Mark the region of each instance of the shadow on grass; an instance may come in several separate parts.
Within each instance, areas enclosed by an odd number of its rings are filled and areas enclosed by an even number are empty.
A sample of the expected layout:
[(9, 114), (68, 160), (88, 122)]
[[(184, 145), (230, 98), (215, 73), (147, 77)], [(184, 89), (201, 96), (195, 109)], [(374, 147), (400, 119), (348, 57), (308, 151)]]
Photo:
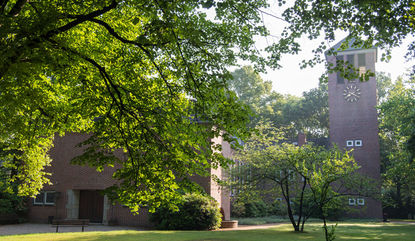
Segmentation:
[[(306, 225), (304, 233), (293, 232), (291, 225), (285, 224), (267, 229), (255, 230), (241, 230), (221, 232), (201, 231), (130, 231), (132, 230), (101, 232), (69, 233), (53, 234), (55, 233), (11, 236), (2, 236), (2, 241), (20, 240), (29, 241), (33, 240), (76, 241), (80, 240), (85, 241), (98, 241), (102, 240), (109, 241), (139, 241), (144, 240), (189, 241), (242, 241), (261, 240), (265, 241), (269, 240), (276, 241), (313, 240), (324, 240), (322, 226), (319, 222)], [(407, 241), (414, 240), (415, 234), (415, 229), (413, 225), (402, 224), (364, 223), (340, 223), (336, 230), (336, 240), (370, 240)]]

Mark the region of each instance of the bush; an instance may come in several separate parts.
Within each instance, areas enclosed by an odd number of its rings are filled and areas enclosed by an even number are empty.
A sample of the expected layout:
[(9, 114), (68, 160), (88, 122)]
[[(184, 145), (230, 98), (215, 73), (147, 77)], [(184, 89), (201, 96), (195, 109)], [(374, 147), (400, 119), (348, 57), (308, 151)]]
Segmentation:
[(179, 211), (172, 211), (171, 209), (164, 207), (157, 209), (156, 212), (150, 215), (150, 220), (155, 224), (157, 229), (178, 230), (210, 230), (219, 228), (221, 223), (221, 218), (222, 216), (217, 202), (213, 198), (199, 194), (185, 194), (182, 201), (178, 205)]
[(27, 212), (28, 211), (25, 198), (17, 195), (17, 184), (10, 185), (7, 181), (8, 176), (5, 168), (0, 167), (0, 224), (9, 224), (23, 222)]
[(232, 211), (231, 215), (234, 217), (263, 217), (268, 215), (269, 213), (268, 211), (272, 208), (266, 204), (261, 200), (250, 201), (244, 202), (239, 200), (232, 203)]

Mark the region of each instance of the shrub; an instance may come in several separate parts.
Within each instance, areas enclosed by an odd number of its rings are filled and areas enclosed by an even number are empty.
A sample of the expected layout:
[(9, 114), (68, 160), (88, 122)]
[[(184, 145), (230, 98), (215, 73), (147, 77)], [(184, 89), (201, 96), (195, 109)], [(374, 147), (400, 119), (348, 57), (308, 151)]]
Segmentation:
[(5, 169), (0, 166), (0, 224), (9, 224), (21, 222), (26, 220), (24, 218), (28, 210), (26, 205), (25, 198), (17, 195), (17, 184), (10, 185), (7, 181), (8, 175)]
[(245, 203), (245, 213), (246, 217), (262, 217), (267, 216), (267, 206), (264, 202), (260, 200), (261, 201), (256, 201)]
[(222, 216), (217, 202), (213, 198), (199, 194), (185, 194), (182, 201), (178, 205), (179, 211), (172, 211), (171, 209), (164, 207), (157, 209), (156, 212), (150, 215), (150, 220), (155, 224), (158, 229), (177, 230), (207, 230), (216, 229), (220, 227)]
[(263, 217), (268, 215), (271, 207), (263, 202), (262, 200), (253, 200), (244, 202), (240, 200), (237, 200), (232, 203), (232, 216), (235, 217)]

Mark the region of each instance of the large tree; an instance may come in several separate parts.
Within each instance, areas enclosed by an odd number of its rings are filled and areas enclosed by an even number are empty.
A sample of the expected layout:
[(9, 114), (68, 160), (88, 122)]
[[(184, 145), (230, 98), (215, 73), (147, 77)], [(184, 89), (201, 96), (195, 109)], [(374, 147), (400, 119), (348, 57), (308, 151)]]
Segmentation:
[(280, 94), (272, 90), (272, 85), (271, 81), (264, 81), (261, 77), (251, 66), (245, 66), (232, 72), (233, 77), (229, 82), (229, 88), (235, 92), (240, 102), (247, 105), (253, 112), (251, 118), (251, 126), (255, 126), (262, 122), (269, 122), (275, 127), (293, 127), (288, 129), (285, 135), (288, 138), (296, 138), (298, 132), (305, 132), (310, 138), (328, 137), (328, 91), (326, 83), (322, 83), (316, 88), (303, 92), (301, 97)]
[[(105, 0), (71, 1), (55, 0), (36, 1), (18, 0), (0, 0), (0, 131), (0, 140), (7, 149), (15, 150), (13, 159), (19, 159), (19, 166), (6, 161), (2, 164), (18, 170), (10, 180), (20, 183), (19, 193), (33, 195), (47, 182), (43, 169), (50, 161), (47, 155), (54, 133), (77, 132), (91, 133), (86, 154), (80, 161), (86, 161), (100, 169), (115, 162), (121, 163), (122, 167), (115, 175), (120, 181), (114, 195), (119, 197), (122, 202), (138, 207), (135, 203), (158, 205), (160, 201), (169, 198), (177, 187), (175, 176), (183, 176), (187, 173), (204, 173), (212, 153), (206, 141), (224, 131), (226, 139), (232, 135), (243, 137), (247, 118), (244, 107), (237, 103), (235, 95), (224, 87), (230, 75), (225, 68), (236, 64), (239, 59), (256, 62), (260, 69), (265, 62), (254, 45), (253, 36), (269, 34), (260, 19), (266, 5), (266, 0), (237, 1), (233, 0), (187, 0), (179, 1)], [(393, 1), (315, 1), (297, 0), (284, 13), (280, 19), (289, 23), (278, 42), (267, 49), (272, 52), (268, 64), (279, 67), (282, 54), (299, 53), (298, 38), (305, 34), (313, 40), (323, 33), (326, 39), (334, 41), (334, 30), (343, 29), (359, 40), (366, 36), (367, 42), (354, 41), (361, 46), (394, 47), (406, 36), (414, 33), (413, 6), (409, 0)], [(122, 149), (126, 156), (121, 158), (111, 155), (114, 149)], [(324, 50), (323, 44), (314, 52), (320, 56)], [(287, 1), (279, 0), (282, 6)], [(322, 60), (314, 59), (311, 64)]]
[(415, 214), (415, 157), (415, 139), (413, 139), (415, 135), (415, 94), (414, 81), (404, 81), (399, 77), (387, 92), (387, 98), (379, 105), (380, 115), (380, 131), (383, 184), (383, 205), (387, 213), (392, 217), (407, 218), (409, 213), (413, 218)]
[[(243, 137), (246, 132), (247, 115), (245, 107), (239, 104), (234, 93), (227, 90), (226, 81), (231, 77), (226, 68), (236, 64), (238, 59), (252, 60), (261, 66), (262, 60), (257, 55), (258, 51), (254, 46), (253, 36), (266, 34), (257, 9), (266, 6), (266, 1), (209, 1), (179, 0), (175, 1), (105, 0), (72, 1), (56, 0), (41, 1), (11, 0), (0, 0), (0, 141), (5, 150), (13, 150), (8, 158), (4, 159), (2, 166), (15, 170), (8, 180), (19, 184), (19, 194), (24, 195), (35, 195), (48, 180), (44, 168), (50, 161), (47, 153), (51, 147), (55, 133), (62, 135), (69, 132), (89, 133), (88, 138), (84, 143), (85, 153), (76, 159), (76, 163), (87, 163), (101, 170), (105, 167), (115, 165), (119, 167), (113, 176), (120, 181), (109, 190), (112, 197), (136, 210), (141, 205), (156, 206), (174, 196), (181, 183), (188, 175), (207, 175), (206, 168), (226, 163), (222, 157), (213, 155), (216, 146), (210, 146), (209, 140), (222, 133), (226, 140), (230, 140), (231, 135)], [(120, 150), (122, 155), (114, 155), (114, 150)]]
[[(403, 39), (409, 36), (413, 36), (415, 32), (414, 22), (415, 10), (415, 6), (411, 0), (386, 1), (379, 1), (365, 0), (361, 1), (347, 0), (318, 1), (300, 0), (290, 1), (278, 0), (279, 5), (289, 5), (284, 11), (280, 19), (287, 23), (283, 31), (281, 39), (268, 48), (274, 51), (270, 60), (276, 67), (282, 65), (279, 61), (283, 53), (296, 54), (302, 49), (297, 40), (303, 37), (307, 37), (311, 40), (324, 37), (324, 41), (312, 51), (315, 55), (311, 60), (304, 60), (301, 66), (312, 66), (319, 62), (324, 62), (323, 56), (325, 52), (335, 40), (337, 31), (349, 34), (347, 40), (354, 40), (345, 42), (340, 49), (351, 47), (347, 44), (351, 44), (355, 47), (368, 48), (374, 46), (379, 47), (387, 50), (385, 55), (382, 56), (382, 60), (389, 60), (391, 48), (401, 45)], [(413, 41), (408, 49), (408, 56), (415, 56), (415, 41)]]

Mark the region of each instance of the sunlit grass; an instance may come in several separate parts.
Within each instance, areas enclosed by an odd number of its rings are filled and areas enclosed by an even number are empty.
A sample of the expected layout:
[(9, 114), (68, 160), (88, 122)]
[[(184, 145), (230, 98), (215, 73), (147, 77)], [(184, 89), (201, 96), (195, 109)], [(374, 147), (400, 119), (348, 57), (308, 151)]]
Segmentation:
[[(121, 231), (96, 232), (58, 233), (36, 234), (7, 236), (1, 236), (0, 240), (9, 241), (13, 240), (36, 241), (40, 240), (69, 241), (81, 240), (85, 241), (112, 240), (139, 240), (164, 240), (173, 241), (190, 240), (194, 241), (209, 240), (221, 241), (226, 240), (234, 241), (257, 240), (289, 241), (300, 240), (324, 240), (321, 224), (314, 222), (306, 225), (304, 233), (296, 233), (292, 231), (292, 227), (288, 224), (282, 224), (268, 229), (254, 230), (218, 231), (133, 231), (129, 230)], [(415, 234), (415, 226), (411, 224), (402, 224), (371, 222), (366, 223), (339, 223), (336, 233), (336, 240), (374, 240), (397, 241), (410, 241), (414, 240)]]

